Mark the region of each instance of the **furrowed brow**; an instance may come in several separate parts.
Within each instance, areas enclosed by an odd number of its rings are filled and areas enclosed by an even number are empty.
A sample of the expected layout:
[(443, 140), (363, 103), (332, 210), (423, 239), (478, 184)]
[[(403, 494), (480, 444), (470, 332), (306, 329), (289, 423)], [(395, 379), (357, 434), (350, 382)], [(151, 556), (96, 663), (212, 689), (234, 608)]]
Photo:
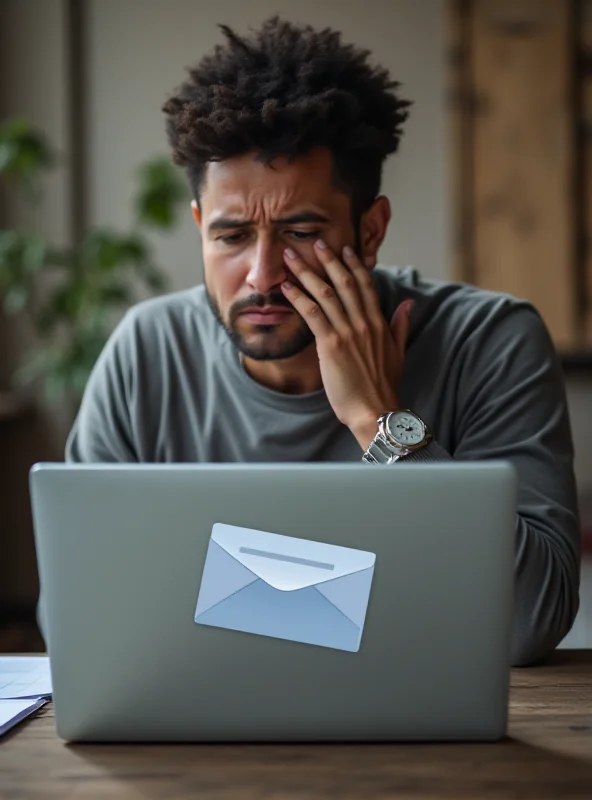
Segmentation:
[[(330, 221), (326, 216), (312, 211), (302, 211), (286, 217), (276, 218), (272, 220), (272, 224), (289, 225), (304, 224), (309, 223), (326, 224)], [(208, 225), (208, 232), (242, 229), (254, 226), (256, 224), (254, 220), (244, 220), (229, 218), (219, 218)]]

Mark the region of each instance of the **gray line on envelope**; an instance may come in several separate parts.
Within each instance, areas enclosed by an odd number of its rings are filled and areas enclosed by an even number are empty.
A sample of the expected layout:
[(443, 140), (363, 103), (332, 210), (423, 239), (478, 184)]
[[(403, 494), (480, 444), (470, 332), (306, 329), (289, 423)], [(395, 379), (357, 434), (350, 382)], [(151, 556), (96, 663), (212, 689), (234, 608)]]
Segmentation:
[(336, 565), (297, 557), (246, 547), (240, 547), (239, 551), (246, 554), (258, 556), (270, 559), (292, 563), (328, 570), (334, 570)]

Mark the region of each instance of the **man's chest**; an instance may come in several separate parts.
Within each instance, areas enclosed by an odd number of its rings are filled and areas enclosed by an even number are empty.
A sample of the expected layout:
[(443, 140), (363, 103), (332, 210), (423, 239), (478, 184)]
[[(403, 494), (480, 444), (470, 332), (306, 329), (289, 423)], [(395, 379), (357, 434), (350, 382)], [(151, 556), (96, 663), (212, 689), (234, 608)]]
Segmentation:
[(153, 460), (157, 462), (214, 462), (254, 463), (259, 462), (353, 462), (361, 459), (362, 451), (350, 431), (337, 420), (331, 409), (313, 410), (279, 410), (249, 398), (216, 396), (212, 394), (209, 403), (198, 406), (188, 397), (174, 405), (162, 405), (153, 446)]

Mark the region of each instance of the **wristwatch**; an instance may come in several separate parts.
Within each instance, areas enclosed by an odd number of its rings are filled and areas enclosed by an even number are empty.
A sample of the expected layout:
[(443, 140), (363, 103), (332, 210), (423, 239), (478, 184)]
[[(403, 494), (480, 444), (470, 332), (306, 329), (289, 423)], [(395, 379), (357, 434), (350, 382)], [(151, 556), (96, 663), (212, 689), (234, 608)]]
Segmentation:
[(426, 446), (432, 438), (427, 426), (420, 417), (407, 409), (385, 413), (378, 418), (378, 432), (366, 450), (362, 458), (364, 462), (375, 464), (390, 464)]

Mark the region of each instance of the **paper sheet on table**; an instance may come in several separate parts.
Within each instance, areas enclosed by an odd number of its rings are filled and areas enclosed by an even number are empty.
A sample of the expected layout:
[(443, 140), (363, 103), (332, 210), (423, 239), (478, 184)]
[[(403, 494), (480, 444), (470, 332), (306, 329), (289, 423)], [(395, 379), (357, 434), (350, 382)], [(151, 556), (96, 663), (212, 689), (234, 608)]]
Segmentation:
[(45, 698), (39, 698), (41, 699), (29, 700), (0, 699), (0, 737), (27, 717), (36, 711), (49, 701)]
[(34, 699), (44, 697), (51, 697), (52, 689), (49, 658), (44, 656), (25, 657), (21, 656), (0, 656), (0, 699)]

